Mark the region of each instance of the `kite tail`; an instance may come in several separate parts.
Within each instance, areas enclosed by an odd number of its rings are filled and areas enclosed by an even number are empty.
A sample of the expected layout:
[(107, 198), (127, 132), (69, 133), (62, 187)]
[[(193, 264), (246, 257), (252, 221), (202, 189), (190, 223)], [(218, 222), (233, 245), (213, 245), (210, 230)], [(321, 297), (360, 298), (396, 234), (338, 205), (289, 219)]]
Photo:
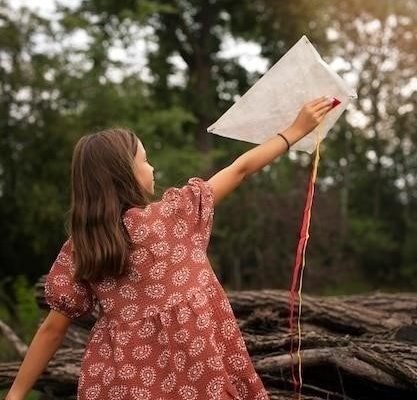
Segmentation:
[[(301, 320), (302, 298), (302, 286), (305, 267), (305, 256), (309, 235), (309, 231), (311, 219), (311, 211), (313, 202), (315, 185), (320, 157), (320, 148), (321, 136), (319, 132), (317, 135), (315, 157), (308, 187), (299, 239), (293, 271), (291, 285), (289, 293), (289, 322), (290, 344), (291, 372), (294, 391), (298, 393), (301, 399), (302, 377), (301, 342)], [(297, 350), (298, 368), (298, 378), (296, 375), (294, 359), (294, 338), (295, 328), (294, 326), (295, 312), (296, 292), (298, 295), (298, 311), (297, 320), (298, 342)]]

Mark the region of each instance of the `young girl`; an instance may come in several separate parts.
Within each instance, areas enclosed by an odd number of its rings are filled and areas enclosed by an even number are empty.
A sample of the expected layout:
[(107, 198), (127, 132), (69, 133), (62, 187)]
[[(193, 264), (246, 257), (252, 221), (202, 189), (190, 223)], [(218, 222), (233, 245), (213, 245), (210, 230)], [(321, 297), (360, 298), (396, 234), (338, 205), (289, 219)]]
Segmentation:
[(183, 188), (171, 187), (165, 191), (160, 201), (149, 202), (154, 190), (153, 167), (149, 164), (144, 147), (134, 134), (127, 130), (113, 129), (82, 137), (75, 146), (72, 163), (72, 196), (70, 233), (51, 268), (45, 283), (45, 299), (51, 310), (34, 337), (6, 400), (23, 400), (60, 346), (71, 320), (91, 312), (99, 304), (99, 316), (88, 338), (80, 370), (77, 392), (77, 400), (119, 400), (123, 399), (146, 400), (199, 400), (216, 399), (265, 400), (269, 398), (266, 389), (255, 371), (228, 299), (212, 269), (206, 254), (213, 222), (214, 206), (246, 178), (269, 163), (317, 126), (331, 108), (331, 100), (324, 96), (306, 104), (288, 129), (240, 156), (230, 165), (206, 181), (197, 177), (190, 178)]

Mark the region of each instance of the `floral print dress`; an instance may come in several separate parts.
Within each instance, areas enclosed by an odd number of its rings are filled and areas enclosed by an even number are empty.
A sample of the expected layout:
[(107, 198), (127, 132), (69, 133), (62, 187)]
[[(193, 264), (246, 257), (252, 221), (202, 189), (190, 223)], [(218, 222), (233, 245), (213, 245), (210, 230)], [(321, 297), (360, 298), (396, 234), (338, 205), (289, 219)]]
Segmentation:
[(128, 257), (128, 273), (120, 278), (107, 278), (95, 283), (80, 283), (73, 280), (74, 267), (71, 254), (71, 237), (64, 243), (47, 276), (45, 287), (45, 299), (51, 308), (73, 319), (89, 313), (99, 304), (99, 316), (89, 335), (81, 364), (77, 392), (77, 400), (224, 400), (228, 399), (249, 400), (268, 400), (268, 393), (253, 366), (229, 301), (210, 264), (206, 252), (210, 237), (214, 212), (212, 189), (207, 181), (194, 176), (181, 188), (171, 187), (165, 191), (160, 201), (152, 203), (143, 208), (130, 208), (123, 216), (123, 221), (134, 244)]

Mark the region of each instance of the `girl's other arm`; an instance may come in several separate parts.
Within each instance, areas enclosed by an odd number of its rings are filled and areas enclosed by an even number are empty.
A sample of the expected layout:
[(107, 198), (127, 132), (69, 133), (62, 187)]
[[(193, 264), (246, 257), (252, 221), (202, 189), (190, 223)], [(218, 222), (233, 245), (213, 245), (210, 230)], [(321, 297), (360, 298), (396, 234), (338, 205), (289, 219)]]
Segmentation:
[[(243, 180), (255, 172), (261, 169), (287, 150), (287, 145), (282, 137), (276, 136), (257, 146), (248, 151), (239, 157), (229, 166), (223, 169), (210, 178), (208, 182), (213, 189), (214, 195), (214, 204), (216, 204), (223, 198), (241, 184)], [(282, 132), (291, 145), (299, 140), (314, 129), (324, 118), (326, 113), (332, 108), (332, 100), (326, 97), (322, 97), (308, 103), (302, 108), (293, 124), (289, 128)]]
[(46, 318), (40, 326), (33, 338), (18, 372), (5, 400), (23, 400), (32, 388), (41, 374), (46, 368), (50, 360), (61, 345), (71, 321), (71, 319), (60, 313), (52, 309)]

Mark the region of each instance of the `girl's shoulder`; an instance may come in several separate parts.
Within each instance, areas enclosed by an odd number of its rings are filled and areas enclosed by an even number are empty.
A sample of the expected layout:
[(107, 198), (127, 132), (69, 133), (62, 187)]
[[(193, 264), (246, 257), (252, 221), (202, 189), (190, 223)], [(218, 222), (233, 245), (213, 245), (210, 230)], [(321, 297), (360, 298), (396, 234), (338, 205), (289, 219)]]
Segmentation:
[(171, 207), (179, 207), (184, 205), (184, 201), (190, 201), (194, 203), (205, 201), (210, 203), (213, 199), (213, 190), (207, 181), (199, 177), (190, 177), (186, 184), (180, 187), (170, 186), (163, 193), (160, 200), (154, 201), (143, 207), (133, 207), (126, 210), (124, 215), (128, 215), (140, 217), (147, 217), (151, 216), (153, 211), (158, 209), (167, 207), (167, 202)]
[(209, 203), (213, 201), (213, 191), (211, 187), (208, 182), (203, 179), (199, 177), (192, 177), (188, 179), (186, 184), (181, 187), (170, 187), (163, 193), (161, 201), (173, 203), (178, 206), (184, 205), (184, 201), (188, 201), (194, 203), (199, 203), (204, 202)]
[(156, 201), (148, 204), (142, 207), (132, 207), (126, 210), (122, 216), (122, 220), (128, 229), (130, 225), (135, 225), (139, 221), (147, 221), (151, 220), (154, 215), (156, 214), (154, 209), (159, 205), (160, 201)]
[(181, 218), (191, 220), (196, 223), (202, 220), (207, 222), (213, 215), (214, 201), (214, 196), (213, 191), (208, 182), (199, 177), (190, 177), (186, 184), (181, 187), (168, 187), (162, 195), (160, 200), (152, 202), (142, 208), (136, 207), (132, 207), (126, 211), (123, 218), (125, 223), (133, 226), (138, 223), (150, 222), (156, 219), (164, 219), (172, 217), (176, 219)]

